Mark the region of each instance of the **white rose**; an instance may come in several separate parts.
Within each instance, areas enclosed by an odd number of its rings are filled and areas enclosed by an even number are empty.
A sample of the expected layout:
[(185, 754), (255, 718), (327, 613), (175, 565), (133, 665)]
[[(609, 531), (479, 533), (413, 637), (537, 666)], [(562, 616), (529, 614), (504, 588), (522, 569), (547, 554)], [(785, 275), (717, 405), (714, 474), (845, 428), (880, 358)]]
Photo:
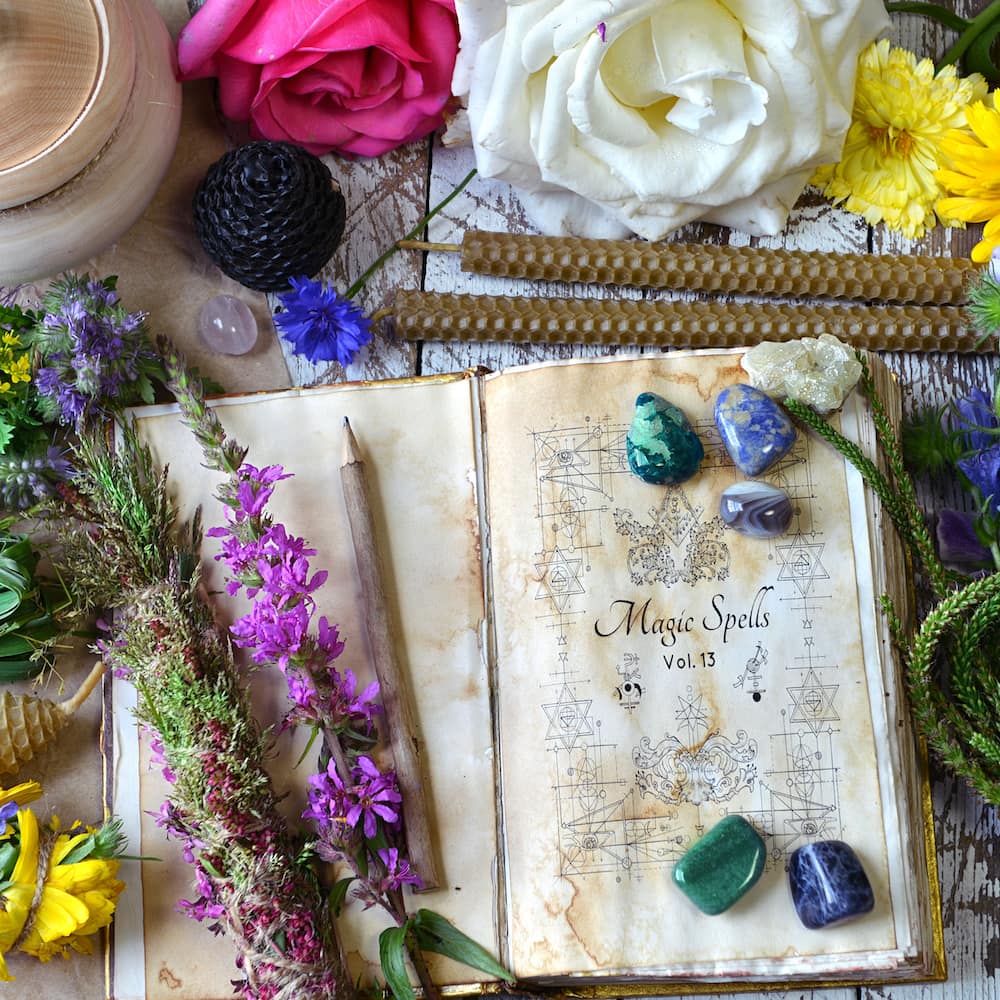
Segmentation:
[(455, 0), (462, 40), (452, 90), (466, 100), (479, 173), (522, 188), (528, 209), (544, 233), (613, 236), (632, 232), (656, 240), (687, 222), (700, 219), (763, 235), (779, 232), (815, 166), (837, 160), (850, 121), (858, 53), (889, 24), (882, 0), (505, 0)]

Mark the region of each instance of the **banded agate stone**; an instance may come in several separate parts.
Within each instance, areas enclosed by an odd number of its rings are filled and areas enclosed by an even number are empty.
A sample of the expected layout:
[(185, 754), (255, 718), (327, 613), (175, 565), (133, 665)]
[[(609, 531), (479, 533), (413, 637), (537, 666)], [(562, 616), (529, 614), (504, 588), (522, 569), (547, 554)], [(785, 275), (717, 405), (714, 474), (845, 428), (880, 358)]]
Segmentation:
[(874, 893), (860, 860), (849, 845), (840, 840), (827, 840), (804, 845), (793, 852), (789, 859), (788, 874), (794, 906), (803, 925), (810, 929), (817, 929), (844, 922), (870, 912), (874, 906)]
[(685, 414), (677, 407), (655, 393), (643, 391), (636, 399), (634, 415), (626, 438), (626, 451), (629, 464), (633, 473), (645, 482), (652, 484), (678, 484), (690, 478), (697, 472), (704, 455), (703, 446)]
[(677, 863), (673, 870), (673, 881), (698, 909), (708, 915), (716, 915), (728, 909), (756, 884), (763, 870), (766, 854), (764, 841), (751, 824), (738, 814), (725, 817), (692, 846)]
[(789, 527), (793, 514), (793, 505), (787, 493), (780, 488), (763, 482), (750, 480), (735, 483), (723, 491), (720, 500), (720, 516), (727, 525), (740, 533), (757, 537), (774, 537), (784, 534)]

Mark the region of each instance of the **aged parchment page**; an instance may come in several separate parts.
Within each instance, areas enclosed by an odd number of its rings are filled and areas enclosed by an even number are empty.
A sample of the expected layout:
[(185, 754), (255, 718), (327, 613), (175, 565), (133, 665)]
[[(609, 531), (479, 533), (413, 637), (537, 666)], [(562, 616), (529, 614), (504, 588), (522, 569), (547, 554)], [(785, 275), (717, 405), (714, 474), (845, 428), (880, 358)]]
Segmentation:
[[(737, 353), (705, 353), (547, 366), (486, 378), (484, 386), (505, 852), (510, 915), (507, 941), (512, 968), (520, 976), (626, 972), (705, 975), (826, 974), (897, 965), (909, 941), (899, 941), (891, 886), (898, 882), (899, 844), (887, 849), (862, 628), (871, 630), (871, 606), (861, 613), (844, 464), (833, 452), (801, 435), (791, 453), (761, 477), (788, 490), (796, 511), (789, 533), (776, 539), (749, 538), (725, 528), (717, 514), (722, 489), (743, 478), (723, 449), (713, 420), (714, 401), (725, 384), (745, 380)], [(703, 916), (670, 881), (673, 864), (694, 841), (727, 813), (741, 813), (763, 834), (770, 855), (760, 882), (723, 916)], [(820, 933), (802, 928), (792, 906), (783, 865), (794, 847), (815, 839), (844, 839), (856, 849), (875, 888), (876, 908), (863, 919)], [(706, 446), (700, 473), (677, 488), (646, 485), (628, 471), (624, 440), (638, 393), (660, 393), (687, 413)]]
[[(257, 466), (279, 463), (295, 477), (277, 485), (271, 509), (275, 518), (318, 550), (311, 567), (330, 570), (329, 582), (316, 594), (320, 612), (339, 625), (347, 647), (336, 666), (371, 678), (353, 550), (347, 529), (339, 474), (344, 416), (348, 416), (361, 446), (378, 509), (375, 513), (400, 628), (400, 657), (409, 677), (430, 776), (430, 793), (444, 888), (408, 898), (413, 911), (422, 906), (440, 912), (496, 954), (498, 948), (493, 747), (485, 663), (480, 644), (484, 617), (470, 379), (456, 379), (421, 384), (329, 387), (256, 397), (252, 402), (223, 401), (217, 411), (229, 435), (252, 447), (247, 460)], [(174, 843), (166, 843), (146, 812), (158, 810), (165, 789), (159, 774), (135, 757), (135, 722), (121, 709), (116, 711), (116, 777), (120, 798), (115, 810), (141, 824), (142, 852), (164, 860), (142, 864), (142, 912), (115, 920), (115, 997), (229, 998), (235, 971), (231, 946), (173, 910), (178, 898), (190, 898), (193, 876)], [(193, 437), (172, 412), (160, 409), (142, 418), (140, 429), (162, 461), (168, 461), (183, 516), (203, 503), (205, 527), (224, 522), (212, 495), (220, 477), (204, 469)], [(366, 913), (354, 902), (339, 923), (355, 976), (363, 970), (362, 954), (377, 961), (377, 936), (388, 920), (377, 909)], [(286, 812), (294, 817), (302, 812), (309, 762), (289, 775), (308, 734), (301, 734), (295, 745), (281, 744), (282, 757), (272, 768), (278, 787), (291, 787)], [(286, 710), (283, 682), (257, 672), (251, 683), (260, 718), (275, 720)], [(473, 972), (431, 955), (433, 974), (441, 984), (469, 982)], [(208, 539), (204, 565), (210, 590), (222, 589), (221, 569), (212, 559), (218, 542)], [(219, 594), (219, 606), (231, 616), (238, 606)], [(124, 800), (138, 781), (141, 793), (130, 805)], [(128, 697), (129, 685), (117, 684), (116, 698)], [(130, 876), (130, 895), (139, 878)]]

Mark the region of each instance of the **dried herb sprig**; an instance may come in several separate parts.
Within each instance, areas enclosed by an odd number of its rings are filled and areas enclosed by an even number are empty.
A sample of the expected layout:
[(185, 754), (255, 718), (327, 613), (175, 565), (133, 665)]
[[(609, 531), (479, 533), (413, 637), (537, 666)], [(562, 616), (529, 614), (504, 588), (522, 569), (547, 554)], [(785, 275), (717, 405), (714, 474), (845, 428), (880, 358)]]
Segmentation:
[(242, 995), (249, 1000), (298, 1000), (306, 997), (345, 998), (353, 995), (330, 918), (327, 901), (312, 873), (297, 862), (301, 845), (282, 817), (263, 762), (271, 751), (269, 739), (255, 724), (227, 639), (217, 627), (199, 580), (199, 525), (179, 525), (167, 496), (166, 479), (128, 425), (115, 451), (102, 439), (85, 433), (77, 453), (78, 477), (53, 512), (63, 516), (59, 565), (69, 584), (79, 615), (109, 606), (117, 616), (102, 650), (108, 664), (132, 681), (138, 693), (137, 715), (154, 735), (154, 747), (173, 786), (159, 819), (168, 834), (182, 839), (185, 852), (194, 861), (200, 897), (186, 906), (193, 916), (209, 920), (232, 936), (238, 950)]
[(949, 769), (966, 780), (987, 801), (1000, 805), (1000, 663), (997, 653), (1000, 630), (1000, 573), (974, 580), (946, 568), (937, 555), (904, 460), (901, 442), (879, 397), (864, 357), (858, 354), (864, 368), (861, 387), (870, 400), (879, 444), (886, 462), (887, 473), (817, 413), (801, 403), (786, 400), (785, 407), (850, 461), (877, 495), (938, 602), (924, 618), (912, 640), (905, 633), (889, 597), (882, 597), (882, 607), (902, 656), (912, 714), (929, 747)]

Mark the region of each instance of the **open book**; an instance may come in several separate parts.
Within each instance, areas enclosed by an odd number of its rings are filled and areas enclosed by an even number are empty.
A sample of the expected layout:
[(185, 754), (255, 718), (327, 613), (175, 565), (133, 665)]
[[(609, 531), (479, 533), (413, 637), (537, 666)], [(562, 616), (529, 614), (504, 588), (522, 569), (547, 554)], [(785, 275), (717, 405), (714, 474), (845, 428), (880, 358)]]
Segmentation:
[[(723, 386), (745, 380), (737, 350), (546, 363), (494, 373), (305, 389), (219, 400), (217, 414), (257, 467), (278, 462), (295, 477), (278, 485), (271, 504), (275, 518), (319, 550), (313, 566), (331, 571), (317, 602), (348, 642), (338, 666), (371, 677), (357, 580), (339, 478), (342, 424), (348, 416), (366, 459), (429, 781), (443, 887), (412, 900), (451, 919), (530, 986), (645, 993), (724, 988), (727, 982), (819, 983), (940, 978), (943, 974), (939, 906), (926, 779), (877, 599), (884, 591), (907, 595), (905, 566), (889, 523), (854, 471), (826, 444), (802, 432), (791, 452), (761, 477), (786, 489), (796, 509), (788, 534), (770, 540), (725, 529), (717, 512), (722, 489), (743, 478), (728, 457), (713, 422), (713, 404)], [(130, 689), (122, 682), (113, 692), (113, 808), (127, 820), (147, 862), (132, 876), (114, 925), (113, 997), (221, 998), (231, 995), (232, 952), (172, 909), (190, 886), (191, 873), (151, 820), (165, 791), (129, 714)], [(671, 883), (671, 868), (702, 833), (736, 812), (762, 834), (769, 854), (760, 882), (724, 914), (706, 917)], [(828, 838), (847, 841), (859, 855), (875, 891), (875, 910), (852, 922), (818, 931), (802, 927), (792, 903), (784, 866), (795, 847)], [(701, 472), (680, 486), (650, 486), (629, 472), (624, 441), (638, 393), (660, 393), (687, 414), (706, 447)], [(141, 434), (170, 469), (182, 515), (203, 504), (206, 527), (224, 520), (212, 496), (220, 478), (202, 467), (196, 441), (170, 408), (139, 410)], [(341, 919), (345, 948), (358, 974), (377, 959), (378, 914), (349, 906)], [(274, 770), (292, 816), (300, 813), (308, 765), (292, 769), (302, 744), (284, 746)], [(285, 708), (281, 683), (255, 673), (251, 686), (262, 718), (278, 718)], [(838, 417), (845, 432), (871, 449), (874, 431), (856, 393)], [(224, 614), (240, 613), (225, 593), (212, 539), (206, 541), (205, 574)], [(438, 983), (479, 989), (470, 970), (431, 955)], [(885, 393), (898, 406), (894, 382), (873, 357)]]

